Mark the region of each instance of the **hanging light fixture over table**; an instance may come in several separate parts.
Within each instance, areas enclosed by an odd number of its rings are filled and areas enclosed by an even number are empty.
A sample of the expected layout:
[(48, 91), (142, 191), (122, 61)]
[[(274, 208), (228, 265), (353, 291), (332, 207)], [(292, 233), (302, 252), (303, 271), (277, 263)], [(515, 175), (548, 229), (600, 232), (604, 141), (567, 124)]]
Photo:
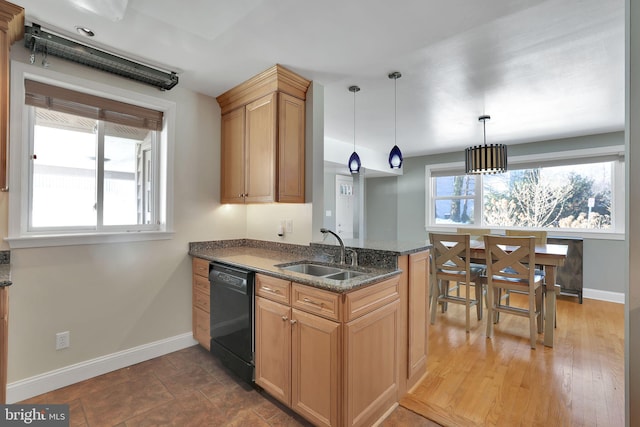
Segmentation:
[(354, 117), (353, 121), (354, 129), (353, 135), (354, 141), (354, 150), (349, 159), (348, 164), (349, 169), (352, 174), (359, 173), (361, 165), (360, 159), (355, 149), (355, 93), (361, 90), (359, 87), (354, 85), (349, 87), (349, 91), (354, 94)]
[(391, 150), (389, 156), (389, 164), (392, 169), (401, 169), (403, 161), (403, 157), (401, 151), (397, 145), (397, 79), (401, 77), (401, 73), (396, 71), (389, 74), (388, 76), (390, 79), (394, 79), (394, 127), (394, 146)]
[(490, 119), (490, 115), (482, 115), (478, 120), (483, 122), (484, 141), (484, 145), (478, 145), (470, 147), (465, 150), (465, 172), (468, 174), (480, 174), (487, 173), (492, 174), (505, 172), (507, 169), (507, 146), (503, 144), (493, 144), (487, 145), (486, 140), (486, 121)]

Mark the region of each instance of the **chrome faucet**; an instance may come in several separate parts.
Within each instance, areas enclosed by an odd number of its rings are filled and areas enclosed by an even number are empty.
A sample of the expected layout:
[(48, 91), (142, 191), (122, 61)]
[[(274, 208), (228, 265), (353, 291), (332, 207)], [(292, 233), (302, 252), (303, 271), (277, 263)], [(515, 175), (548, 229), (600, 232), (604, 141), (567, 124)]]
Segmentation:
[(345, 264), (345, 248), (344, 243), (340, 236), (334, 232), (330, 230), (325, 228), (320, 229), (321, 233), (322, 233), (326, 235), (328, 233), (334, 235), (340, 245), (340, 258), (339, 263), (341, 264)]

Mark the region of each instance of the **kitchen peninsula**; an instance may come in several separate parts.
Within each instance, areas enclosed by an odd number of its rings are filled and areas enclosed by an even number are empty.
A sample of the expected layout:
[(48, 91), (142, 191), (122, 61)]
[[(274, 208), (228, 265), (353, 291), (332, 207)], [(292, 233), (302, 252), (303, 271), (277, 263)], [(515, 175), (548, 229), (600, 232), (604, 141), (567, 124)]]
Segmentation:
[(330, 265), (338, 246), (317, 243), (306, 246), (242, 239), (234, 240), (190, 243), (189, 254), (193, 256), (194, 336), (206, 348), (208, 331), (202, 321), (209, 316), (203, 310), (202, 303), (210, 260), (255, 271), (255, 383), (316, 425), (346, 426), (371, 425), (392, 411), (400, 398), (426, 374), (428, 311), (428, 244), (389, 244), (385, 247), (359, 243), (347, 246), (358, 253), (359, 266), (353, 267), (341, 266), (346, 270), (356, 272), (355, 278), (347, 275), (345, 280), (333, 280), (326, 277), (316, 277), (282, 268), (302, 262)]

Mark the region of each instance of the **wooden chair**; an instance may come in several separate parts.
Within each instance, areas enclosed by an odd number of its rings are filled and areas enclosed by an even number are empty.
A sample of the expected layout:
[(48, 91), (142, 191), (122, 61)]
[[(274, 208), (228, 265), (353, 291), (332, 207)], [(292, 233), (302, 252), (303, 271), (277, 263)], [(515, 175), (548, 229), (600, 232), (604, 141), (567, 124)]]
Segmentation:
[[(482, 319), (483, 312), (482, 295), (482, 284), (480, 280), (481, 269), (472, 268), (470, 262), (470, 234), (459, 234), (429, 233), (429, 238), (433, 247), (431, 255), (431, 324), (435, 324), (436, 308), (438, 303), (443, 303), (443, 313), (448, 302), (456, 303), (465, 305), (466, 331), (470, 331), (470, 310), (472, 306), (476, 306), (478, 320)], [(456, 290), (461, 286), (466, 286), (465, 297), (451, 294), (450, 282), (456, 282)], [(473, 300), (471, 296), (471, 286), (475, 286), (475, 294)]]
[[(496, 313), (503, 313), (512, 314), (529, 318), (531, 349), (536, 349), (537, 332), (543, 332), (543, 276), (535, 274), (535, 268), (531, 268), (535, 263), (535, 237), (512, 237), (488, 235), (484, 237), (487, 269), (486, 277), (488, 306), (487, 337), (492, 338), (494, 323), (498, 323)], [(495, 297), (499, 290), (525, 292), (528, 296), (528, 305), (526, 309), (502, 304), (502, 299)]]
[[(547, 231), (529, 231), (525, 230), (505, 229), (505, 236), (534, 236), (536, 244), (547, 244)], [(536, 266), (535, 274), (545, 276), (544, 270), (542, 266)], [(507, 305), (509, 305), (509, 291), (507, 291), (503, 297)]]

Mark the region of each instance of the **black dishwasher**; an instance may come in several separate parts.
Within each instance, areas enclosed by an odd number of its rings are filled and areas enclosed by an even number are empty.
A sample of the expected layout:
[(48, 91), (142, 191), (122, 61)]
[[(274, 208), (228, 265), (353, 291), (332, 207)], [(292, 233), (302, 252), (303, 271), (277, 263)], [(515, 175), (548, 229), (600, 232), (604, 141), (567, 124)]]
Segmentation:
[(223, 364), (238, 376), (249, 383), (253, 383), (254, 377), (254, 273), (236, 267), (214, 262), (209, 274), (210, 287), (210, 317), (211, 353), (220, 359)]

